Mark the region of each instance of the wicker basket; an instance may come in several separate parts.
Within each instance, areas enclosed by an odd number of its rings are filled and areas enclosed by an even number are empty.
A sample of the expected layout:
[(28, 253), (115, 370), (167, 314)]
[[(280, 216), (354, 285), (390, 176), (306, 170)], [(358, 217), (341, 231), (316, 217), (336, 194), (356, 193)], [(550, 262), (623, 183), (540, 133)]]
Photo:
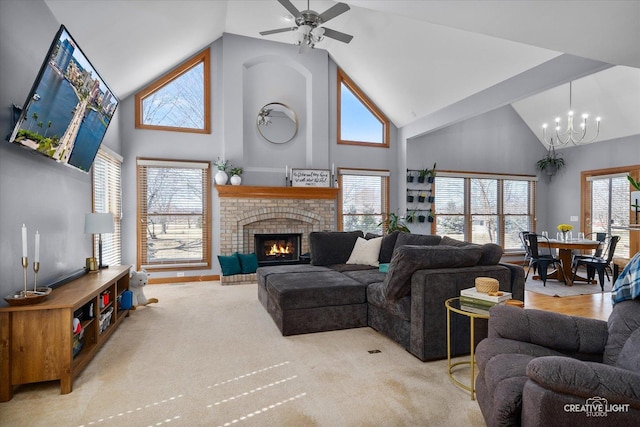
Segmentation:
[(497, 279), (486, 277), (477, 277), (475, 280), (475, 287), (478, 292), (485, 293), (494, 292), (498, 291), (499, 287), (499, 283)]

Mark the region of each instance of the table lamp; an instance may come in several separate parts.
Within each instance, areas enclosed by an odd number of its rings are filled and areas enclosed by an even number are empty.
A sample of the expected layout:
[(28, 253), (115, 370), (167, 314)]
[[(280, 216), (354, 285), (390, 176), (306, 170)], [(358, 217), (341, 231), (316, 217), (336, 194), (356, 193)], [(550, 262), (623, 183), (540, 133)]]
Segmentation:
[(108, 266), (102, 264), (102, 242), (101, 233), (113, 233), (115, 230), (114, 221), (114, 217), (112, 213), (87, 213), (85, 216), (85, 234), (98, 234), (99, 238), (99, 264), (98, 268), (101, 269), (108, 268)]

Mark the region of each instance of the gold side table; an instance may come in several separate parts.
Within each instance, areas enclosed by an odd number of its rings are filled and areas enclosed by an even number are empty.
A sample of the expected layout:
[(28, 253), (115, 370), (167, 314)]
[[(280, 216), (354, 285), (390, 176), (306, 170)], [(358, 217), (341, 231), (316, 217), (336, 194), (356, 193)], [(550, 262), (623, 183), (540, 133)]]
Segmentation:
[[(447, 310), (447, 348), (448, 374), (452, 381), (457, 385), (470, 392), (471, 396), (471, 400), (475, 400), (475, 360), (474, 335), (475, 319), (489, 319), (489, 314), (488, 310), (477, 310), (478, 312), (469, 311), (461, 308), (460, 297), (446, 299), (445, 306)], [(453, 364), (451, 362), (451, 313), (453, 312), (470, 318), (470, 360), (457, 362)], [(452, 372), (455, 367), (468, 364), (470, 367), (470, 386), (461, 382), (454, 377)]]

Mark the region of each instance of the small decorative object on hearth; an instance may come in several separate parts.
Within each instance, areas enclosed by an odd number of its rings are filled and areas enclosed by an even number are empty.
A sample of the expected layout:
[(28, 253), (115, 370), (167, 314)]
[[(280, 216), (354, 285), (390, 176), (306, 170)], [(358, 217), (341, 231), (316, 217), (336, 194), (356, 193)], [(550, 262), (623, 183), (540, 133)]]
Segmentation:
[(573, 226), (569, 224), (558, 224), (557, 228), (562, 234), (562, 240), (566, 243), (569, 239), (569, 233), (573, 230)]

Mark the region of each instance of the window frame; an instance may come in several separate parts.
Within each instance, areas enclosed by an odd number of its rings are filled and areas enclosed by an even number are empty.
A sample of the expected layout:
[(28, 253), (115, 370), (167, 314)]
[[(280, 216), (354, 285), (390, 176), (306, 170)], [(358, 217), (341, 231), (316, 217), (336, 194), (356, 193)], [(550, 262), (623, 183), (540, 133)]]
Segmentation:
[[(122, 169), (123, 157), (109, 149), (105, 146), (101, 146), (97, 154), (91, 171), (92, 187), (92, 213), (103, 213), (112, 212), (114, 219), (114, 233), (107, 233), (102, 235), (103, 247), (115, 246), (115, 253), (113, 254), (103, 252), (104, 263), (107, 265), (121, 265), (122, 261), (122, 239), (121, 234), (122, 230), (121, 226), (122, 218)], [(97, 202), (97, 164), (103, 161), (106, 162), (107, 183), (105, 183), (107, 187), (106, 204), (110, 206), (108, 210)], [(99, 249), (99, 235), (93, 235), (93, 256), (97, 256)]]
[[(170, 131), (192, 133), (211, 134), (211, 110), (210, 57), (210, 49), (207, 48), (187, 60), (180, 65), (156, 80), (135, 94), (135, 128), (142, 129)], [(204, 125), (203, 129), (197, 128), (179, 127), (155, 125), (151, 125), (143, 123), (143, 102), (145, 98), (166, 86), (187, 72), (202, 63), (203, 65), (203, 77), (204, 103), (203, 107), (204, 117)]]
[[(454, 178), (463, 179), (463, 192), (464, 214), (455, 214), (455, 216), (463, 215), (464, 227), (464, 241), (473, 242), (471, 234), (473, 223), (473, 217), (478, 216), (483, 214), (472, 213), (471, 208), (471, 179), (493, 179), (497, 180), (497, 194), (496, 207), (497, 211), (496, 215), (498, 219), (496, 244), (500, 245), (505, 253), (512, 254), (522, 253), (523, 249), (505, 249), (505, 218), (516, 214), (504, 213), (504, 181), (517, 180), (529, 182), (531, 186), (529, 190), (529, 194), (527, 202), (528, 208), (528, 215), (522, 215), (530, 217), (531, 230), (536, 230), (536, 217), (537, 177), (532, 175), (515, 175), (507, 174), (468, 172), (444, 171), (439, 171), (433, 184), (433, 194), (438, 201), (437, 188), (437, 184), (438, 178)], [(447, 215), (436, 212), (435, 205), (433, 214), (435, 219), (431, 226), (431, 234), (437, 234), (437, 217)]]
[[(362, 176), (366, 175), (371, 176), (376, 176), (384, 178), (384, 187), (382, 197), (382, 210), (381, 214), (384, 222), (385, 216), (389, 211), (390, 207), (390, 171), (382, 169), (347, 168), (338, 168), (337, 172), (339, 192), (338, 193), (338, 231), (344, 231), (344, 221), (343, 206), (344, 196), (343, 192), (344, 188), (343, 181), (343, 176), (346, 175)], [(360, 175), (357, 173), (359, 172), (363, 173)], [(382, 228), (384, 231), (384, 223)]]
[[(137, 231), (137, 270), (143, 268), (149, 271), (203, 270), (211, 268), (211, 249), (212, 235), (211, 212), (211, 194), (212, 190), (211, 177), (211, 162), (207, 161), (146, 158), (138, 157), (136, 163), (136, 177), (137, 199), (136, 207)], [(192, 163), (195, 167), (205, 171), (202, 199), (203, 240), (202, 245), (202, 258), (198, 260), (192, 260), (164, 261), (160, 263), (149, 263), (146, 253), (146, 213), (148, 208), (146, 204), (146, 168), (150, 167), (163, 168), (173, 167), (178, 168), (183, 168)]]
[[(386, 148), (390, 148), (390, 121), (372, 101), (367, 96), (346, 74), (339, 66), (337, 69), (337, 144), (351, 145)], [(341, 136), (341, 90), (343, 82), (347, 87), (359, 100), (381, 123), (383, 127), (383, 142), (379, 143), (359, 141), (343, 140)]]

